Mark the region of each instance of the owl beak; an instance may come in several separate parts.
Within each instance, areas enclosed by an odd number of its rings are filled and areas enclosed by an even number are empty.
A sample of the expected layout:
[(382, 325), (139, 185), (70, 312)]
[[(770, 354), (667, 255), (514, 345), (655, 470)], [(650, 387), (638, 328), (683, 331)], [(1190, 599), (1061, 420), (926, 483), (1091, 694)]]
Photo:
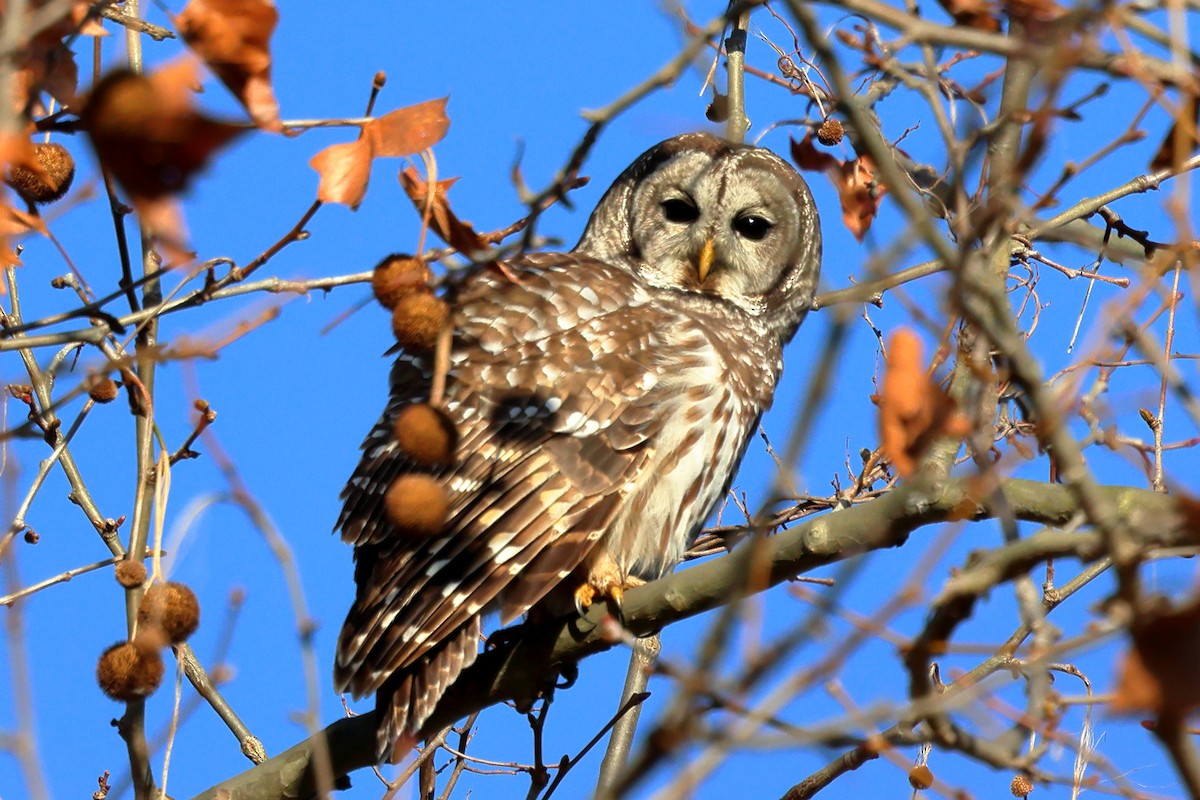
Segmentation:
[(715, 258), (714, 243), (711, 237), (705, 243), (699, 254), (697, 262), (697, 273), (700, 284), (704, 283), (712, 268)]

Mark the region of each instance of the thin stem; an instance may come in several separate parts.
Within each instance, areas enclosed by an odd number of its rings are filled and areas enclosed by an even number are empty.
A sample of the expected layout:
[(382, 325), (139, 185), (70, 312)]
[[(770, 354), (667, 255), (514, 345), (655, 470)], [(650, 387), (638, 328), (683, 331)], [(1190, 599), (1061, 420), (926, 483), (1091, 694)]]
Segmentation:
[(1154, 464), (1153, 487), (1156, 491), (1167, 492), (1163, 461), (1163, 442), (1167, 393), (1169, 380), (1171, 353), (1174, 341), (1176, 308), (1181, 297), (1178, 291), (1179, 280), (1181, 271), (1180, 264), (1176, 262), (1173, 272), (1173, 278), (1170, 296), (1166, 337), (1162, 358), (1164, 363), (1160, 384), (1157, 413), (1152, 429), (1154, 444)]
[[(726, 138), (736, 144), (742, 143), (751, 123), (746, 113), (744, 87), (747, 34), (750, 13), (748, 9), (743, 9), (734, 16), (734, 23), (726, 42), (728, 113), (726, 129)], [(734, 14), (732, 2), (729, 14)]]
[[(305, 294), (313, 290), (327, 290), (341, 286), (370, 282), (372, 273), (368, 272), (299, 281), (271, 278), (249, 283), (236, 283), (218, 291), (208, 292), (207, 288), (199, 288), (176, 300), (163, 302), (156, 306), (119, 318), (117, 322), (126, 327), (139, 325), (151, 319), (195, 307), (208, 300), (219, 300), (256, 292)], [(107, 337), (109, 332), (106, 327), (90, 327), (65, 332), (24, 337), (20, 342), (8, 338), (0, 339), (0, 352), (21, 348), (56, 347), (72, 343), (98, 343)]]
[(51, 586), (69, 581), (78, 576), (115, 564), (123, 559), (119, 557), (112, 557), (83, 566), (67, 570), (52, 577), (11, 592), (6, 595), (0, 597), (0, 607), (10, 605), (19, 600)]
[[(69, 449), (64, 446), (57, 458), (72, 488), (71, 499), (79, 505), (92, 525), (101, 535), (110, 551), (116, 556), (123, 556), (125, 551), (116, 534), (115, 527), (104, 518), (95, 504)], [(15, 339), (37, 401), (38, 422), (45, 426), (44, 430), (52, 432), (49, 442), (56, 447), (64, 442), (59, 421), (53, 410), (54, 406), (51, 394), (53, 377), (42, 370), (31, 350), (26, 347), (20, 347), (21, 336)], [(5, 269), (5, 277), (11, 301), (11, 314), (0, 320), (0, 327), (7, 328), (10, 324), (19, 326), (21, 322), (20, 296), (15, 269), (10, 266)], [(0, 554), (12, 534), (11, 530), (9, 536), (0, 543)], [(75, 430), (82, 419), (77, 419), (71, 430)]]
[[(156, 359), (154, 353), (157, 343), (157, 323), (150, 318), (138, 334), (136, 346), (136, 376), (138, 380), (139, 412), (135, 418), (136, 486), (127, 549), (136, 555), (145, 553), (152, 516), (154, 462), (153, 445), (153, 406)], [(150, 762), (145, 727), (145, 702), (143, 698), (128, 700), (119, 730), (126, 742), (136, 800), (152, 800), (157, 789)], [(143, 273), (154, 278), (145, 282), (142, 291), (142, 307), (156, 307), (161, 301), (160, 283), (157, 279), (158, 257), (153, 248), (153, 242), (145, 226), (140, 226)], [(141, 34), (135, 30), (126, 28), (126, 40), (129, 70), (138, 74), (143, 72)], [(125, 589), (126, 624), (131, 638), (136, 630), (138, 609), (143, 591), (140, 585)], [(140, 18), (140, 0), (127, 0), (124, 11), (129, 18)]]

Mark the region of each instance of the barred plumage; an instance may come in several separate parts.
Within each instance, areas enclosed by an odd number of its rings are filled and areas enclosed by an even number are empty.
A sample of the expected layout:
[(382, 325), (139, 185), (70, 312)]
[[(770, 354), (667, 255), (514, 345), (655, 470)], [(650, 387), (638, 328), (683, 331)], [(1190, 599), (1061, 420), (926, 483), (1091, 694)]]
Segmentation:
[[(820, 249), (816, 213), (804, 182), (779, 158), (759, 148), (733, 147), (705, 134), (668, 139), (643, 155), (609, 189), (572, 254), (532, 254), (466, 275), (447, 290), (454, 336), (442, 408), (459, 431), (456, 457), (450, 466), (420, 468), (393, 441), (392, 422), (403, 407), (430, 398), (432, 356), (401, 352), (393, 368), (388, 407), (363, 444), (363, 458), (345, 490), (339, 529), (355, 548), (357, 595), (339, 639), (335, 682), (356, 696), (378, 693), (380, 758), (390, 754), (397, 740), (415, 738), (445, 689), (476, 656), (484, 614), (495, 610), (506, 625), (567, 581), (609, 592), (633, 578), (654, 579), (673, 567), (727, 487), (780, 374), (782, 347), (795, 331), (815, 289)], [(422, 471), (442, 481), (450, 497), (449, 518), (441, 534), (422, 539), (401, 535), (388, 520), (381, 498), (397, 476)], [(685, 214), (669, 206), (679, 195), (691, 204)]]

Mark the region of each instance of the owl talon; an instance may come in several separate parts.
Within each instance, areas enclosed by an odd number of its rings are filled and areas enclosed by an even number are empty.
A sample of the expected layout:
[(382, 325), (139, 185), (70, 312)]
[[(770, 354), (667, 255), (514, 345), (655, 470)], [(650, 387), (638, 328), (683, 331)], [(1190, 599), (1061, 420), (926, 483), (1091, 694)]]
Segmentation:
[(596, 596), (596, 588), (589, 583), (585, 583), (576, 589), (574, 593), (575, 608), (580, 617), (585, 616)]
[(574, 592), (575, 606), (579, 616), (585, 616), (588, 610), (597, 599), (607, 599), (611, 603), (615, 616), (623, 621), (624, 590), (645, 584), (642, 580), (631, 576), (621, 580), (617, 574), (600, 573), (590, 577), (588, 582), (578, 587)]
[(560, 680), (555, 683), (555, 689), (569, 689), (577, 682), (579, 675), (578, 664), (568, 664), (561, 667), (559, 673)]

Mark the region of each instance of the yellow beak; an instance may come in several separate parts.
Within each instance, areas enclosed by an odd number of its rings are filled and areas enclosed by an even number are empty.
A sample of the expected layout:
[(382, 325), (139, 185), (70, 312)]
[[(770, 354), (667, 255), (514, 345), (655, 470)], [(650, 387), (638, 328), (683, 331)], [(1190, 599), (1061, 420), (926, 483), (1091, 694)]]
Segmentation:
[(713, 240), (710, 238), (705, 243), (699, 255), (697, 265), (697, 272), (700, 284), (704, 283), (712, 267), (715, 257)]

